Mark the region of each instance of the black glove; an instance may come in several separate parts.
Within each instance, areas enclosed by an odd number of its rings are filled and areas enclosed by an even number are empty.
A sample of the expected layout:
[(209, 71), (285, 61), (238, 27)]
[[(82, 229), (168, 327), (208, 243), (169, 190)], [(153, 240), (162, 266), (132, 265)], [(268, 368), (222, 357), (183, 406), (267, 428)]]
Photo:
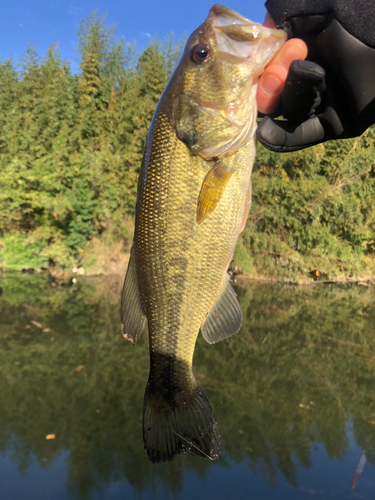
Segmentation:
[[(368, 27), (367, 32), (361, 23), (355, 23), (352, 18), (343, 16), (340, 9), (336, 9), (351, 31), (351, 34), (335, 17), (336, 13), (332, 9), (329, 1), (320, 0), (315, 2), (318, 15), (307, 14), (294, 16), (285, 20), (288, 0), (269, 0), (266, 5), (277, 25), (287, 30), (290, 36), (301, 38), (306, 42), (309, 50), (308, 61), (296, 61), (292, 63), (282, 96), (279, 112), (288, 121), (274, 121), (267, 117), (263, 119), (258, 128), (257, 135), (261, 143), (269, 149), (281, 152), (299, 150), (332, 139), (353, 137), (359, 135), (375, 122), (375, 48), (363, 42), (375, 43), (375, 26)], [(296, 9), (314, 9), (314, 1), (304, 3), (289, 0), (291, 10)], [(366, 16), (367, 12), (355, 11), (357, 18)], [(375, 16), (375, 3), (370, 2), (373, 12)], [(334, 3), (341, 5), (338, 0), (330, 0)], [(364, 42), (352, 34), (358, 35)], [(276, 10), (272, 12), (273, 6)]]

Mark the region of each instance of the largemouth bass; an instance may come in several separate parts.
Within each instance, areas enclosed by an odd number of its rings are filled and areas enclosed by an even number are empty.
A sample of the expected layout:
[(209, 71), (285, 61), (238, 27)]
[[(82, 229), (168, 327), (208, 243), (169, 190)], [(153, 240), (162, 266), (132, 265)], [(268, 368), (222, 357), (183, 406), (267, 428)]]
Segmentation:
[(144, 398), (143, 427), (145, 450), (151, 462), (167, 461), (183, 451), (214, 459), (220, 455), (221, 441), (216, 419), (208, 401), (192, 374), (192, 360), (198, 332), (211, 344), (228, 337), (240, 329), (242, 318), (241, 310), (227, 273), (238, 237), (246, 222), (251, 200), (251, 172), (256, 148), (255, 133), (257, 112), (255, 99), (257, 79), (267, 63), (280, 47), (287, 36), (283, 31), (267, 29), (220, 5), (213, 5), (205, 21), (189, 38), (178, 66), (158, 103), (149, 131), (139, 178), (134, 239), (122, 295), (122, 332), (124, 337), (135, 344), (147, 321), (149, 336), (150, 372)]

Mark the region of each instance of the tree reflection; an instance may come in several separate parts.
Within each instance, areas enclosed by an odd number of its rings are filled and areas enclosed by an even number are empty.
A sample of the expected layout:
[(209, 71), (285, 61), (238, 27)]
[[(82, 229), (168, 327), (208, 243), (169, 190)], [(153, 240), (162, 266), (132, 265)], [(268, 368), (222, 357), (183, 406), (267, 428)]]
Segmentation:
[[(152, 466), (143, 452), (141, 415), (143, 394), (148, 374), (147, 338), (141, 339), (135, 347), (123, 341), (119, 331), (119, 291), (122, 283), (116, 279), (82, 279), (74, 286), (57, 286), (45, 276), (3, 275), (0, 279), (2, 294), (0, 298), (0, 450), (10, 452), (21, 473), (28, 469), (32, 455), (36, 456), (42, 467), (48, 467), (62, 450), (69, 450), (69, 494), (84, 498), (112, 482), (126, 478), (139, 492), (163, 488), (168, 494), (180, 492), (185, 475), (192, 471), (203, 478), (213, 465), (209, 461), (189, 456), (178, 457), (169, 464)], [(373, 290), (362, 287), (334, 287), (321, 285), (307, 288), (264, 284), (248, 284), (237, 289), (244, 316), (243, 328), (238, 335), (211, 347), (199, 338), (195, 354), (194, 371), (216, 414), (224, 445), (224, 453), (217, 466), (225, 466), (228, 459), (245, 463), (273, 485), (280, 470), (292, 485), (296, 485), (297, 466), (311, 467), (311, 448), (318, 443), (323, 444), (330, 458), (342, 458), (348, 448), (347, 423), (351, 419), (354, 437), (370, 462), (375, 463), (375, 314)], [(56, 433), (56, 440), (44, 440), (48, 433)]]

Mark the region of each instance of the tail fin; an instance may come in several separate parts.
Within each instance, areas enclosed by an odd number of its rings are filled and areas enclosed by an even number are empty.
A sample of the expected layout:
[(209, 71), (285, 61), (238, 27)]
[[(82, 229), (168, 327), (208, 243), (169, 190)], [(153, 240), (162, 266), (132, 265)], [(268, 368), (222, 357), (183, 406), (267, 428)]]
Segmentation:
[(178, 397), (179, 402), (172, 403), (151, 392), (148, 385), (145, 392), (143, 414), (143, 433), (145, 450), (151, 462), (156, 463), (170, 461), (175, 456), (186, 452), (210, 459), (215, 460), (219, 457), (221, 450), (221, 440), (216, 419), (210, 404), (199, 385), (195, 381), (195, 387), (188, 398)]

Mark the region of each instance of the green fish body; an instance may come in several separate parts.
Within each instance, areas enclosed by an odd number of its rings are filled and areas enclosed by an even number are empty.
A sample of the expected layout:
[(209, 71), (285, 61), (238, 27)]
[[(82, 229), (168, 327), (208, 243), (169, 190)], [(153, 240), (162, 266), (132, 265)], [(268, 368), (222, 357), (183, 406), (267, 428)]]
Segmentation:
[(134, 343), (141, 333), (147, 320), (150, 354), (150, 373), (144, 399), (143, 430), (146, 453), (152, 462), (167, 461), (183, 451), (214, 459), (219, 456), (221, 445), (217, 422), (208, 401), (192, 374), (192, 361), (198, 331), (211, 345), (239, 331), (242, 319), (241, 310), (227, 273), (238, 237), (246, 222), (251, 200), (251, 172), (256, 150), (255, 131), (257, 113), (255, 99), (257, 77), (285, 39), (284, 31), (266, 29), (222, 6), (214, 5), (204, 23), (190, 36), (180, 62), (158, 104), (149, 131), (139, 179), (134, 239), (122, 296), (122, 329), (124, 337)]

